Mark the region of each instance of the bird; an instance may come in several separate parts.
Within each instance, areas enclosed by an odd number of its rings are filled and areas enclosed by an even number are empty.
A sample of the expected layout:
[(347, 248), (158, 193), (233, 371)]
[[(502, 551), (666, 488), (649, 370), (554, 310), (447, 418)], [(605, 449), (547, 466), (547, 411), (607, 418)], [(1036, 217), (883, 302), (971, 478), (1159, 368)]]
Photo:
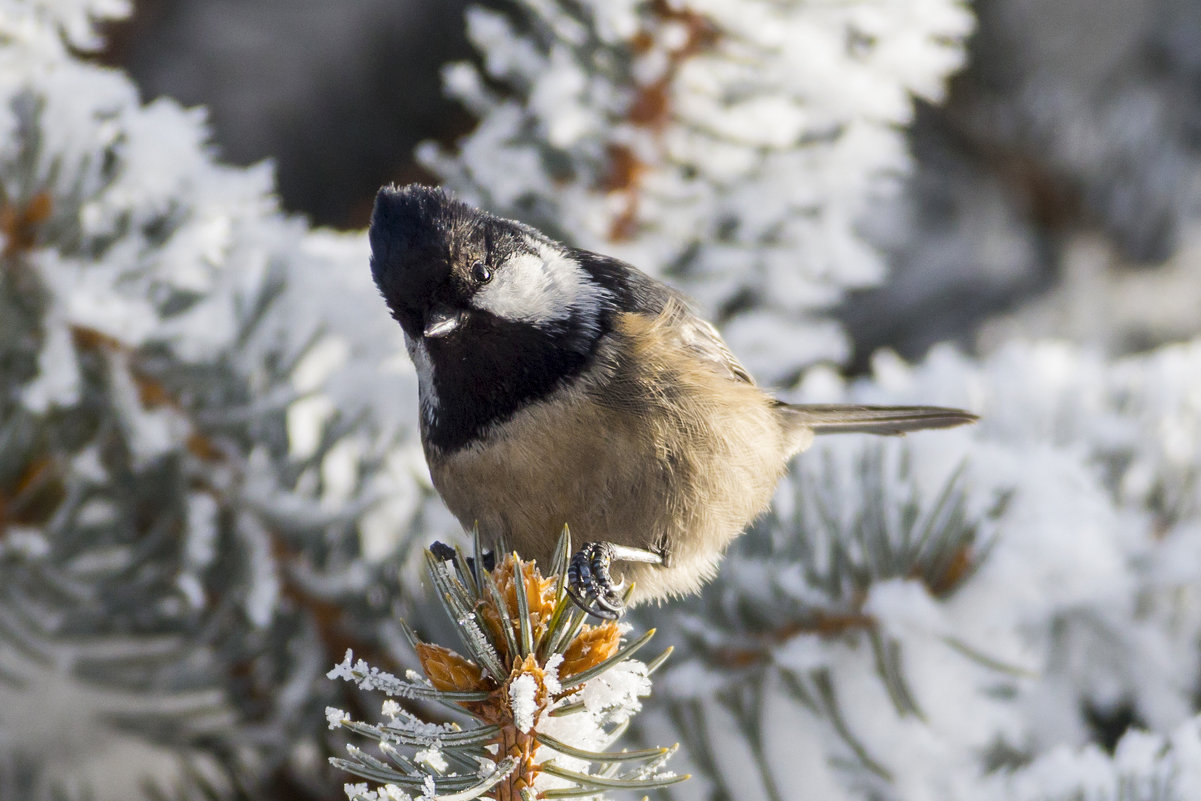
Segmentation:
[[(712, 324), (698, 315), (683, 294), (619, 259), (562, 244), (529, 225), (478, 209), (439, 187), (384, 185), (376, 196), (369, 231), (372, 279), (402, 331), (417, 377), (421, 440), (434, 488), (461, 524), (495, 547), (500, 544), (538, 562), (550, 561), (564, 525), (582, 546), (570, 559), (568, 591), (580, 607), (597, 618), (616, 619), (630, 606), (694, 593), (715, 575), (724, 551), (766, 508), (790, 461), (820, 434), (861, 432), (888, 435), (963, 425), (978, 418), (965, 410), (932, 406), (809, 405), (785, 403), (757, 385)], [(616, 562), (624, 575), (619, 583), (611, 575)]]

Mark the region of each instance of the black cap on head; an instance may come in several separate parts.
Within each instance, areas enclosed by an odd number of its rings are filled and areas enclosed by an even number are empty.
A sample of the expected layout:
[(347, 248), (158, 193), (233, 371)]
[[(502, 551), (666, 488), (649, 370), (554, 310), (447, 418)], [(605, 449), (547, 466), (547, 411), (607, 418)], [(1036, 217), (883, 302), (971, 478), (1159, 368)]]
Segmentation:
[(373, 268), (378, 269), (397, 259), (403, 259), (409, 251), (426, 249), (436, 244), (438, 239), (444, 239), (454, 218), (464, 216), (457, 206), (466, 209), (465, 205), (452, 198), (440, 188), (411, 184), (404, 187), (386, 186), (381, 188), (376, 196), (369, 233), (372, 255)]
[(372, 275), (377, 286), (394, 315), (401, 315), (404, 309), (418, 311), (451, 272), (452, 248), (481, 214), (440, 189), (413, 184), (404, 187), (385, 186), (377, 193), (369, 233)]

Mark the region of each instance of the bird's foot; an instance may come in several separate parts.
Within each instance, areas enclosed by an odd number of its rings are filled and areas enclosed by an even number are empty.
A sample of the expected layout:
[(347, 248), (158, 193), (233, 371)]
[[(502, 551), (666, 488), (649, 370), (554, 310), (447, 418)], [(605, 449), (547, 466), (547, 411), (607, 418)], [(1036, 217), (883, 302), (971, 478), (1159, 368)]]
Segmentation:
[(624, 612), (626, 604), (620, 592), (624, 587), (624, 582), (615, 585), (608, 569), (617, 555), (615, 546), (605, 542), (586, 543), (572, 558), (567, 573), (567, 592), (575, 604), (586, 613), (605, 620), (617, 620)]
[(455, 558), (455, 549), (452, 547), (440, 541), (435, 541), (429, 546), (429, 550), (436, 559), (443, 561), (453, 561)]
[[(434, 541), (429, 548), (430, 552), (439, 560), (452, 562), (455, 560), (456, 552), (454, 548), (439, 541)], [(481, 557), (482, 566), (485, 571), (491, 572), (495, 567), (495, 551), (484, 551)], [(467, 555), (466, 560), (469, 567), (474, 569), (475, 558)]]
[[(496, 563), (496, 552), (491, 550), (481, 553), (481, 560), (483, 570), (490, 573), (495, 569)], [(467, 557), (466, 560), (470, 567), (474, 567), (475, 557)]]

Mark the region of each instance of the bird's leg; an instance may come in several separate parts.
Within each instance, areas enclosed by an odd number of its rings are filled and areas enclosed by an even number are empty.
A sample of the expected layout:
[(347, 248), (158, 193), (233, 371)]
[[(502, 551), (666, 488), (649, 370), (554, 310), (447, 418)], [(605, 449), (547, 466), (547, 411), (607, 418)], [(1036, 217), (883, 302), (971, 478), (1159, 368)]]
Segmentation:
[[(454, 562), (456, 553), (454, 548), (440, 541), (436, 541), (431, 544), (429, 549), (438, 560)], [(482, 565), (484, 570), (490, 572), (495, 568), (495, 551), (485, 551), (482, 555)], [(467, 555), (466, 560), (468, 566), (474, 569), (474, 557)]]
[(455, 552), (454, 548), (440, 541), (434, 541), (429, 547), (429, 549), (436, 559), (443, 561), (453, 561), (455, 557)]
[[(488, 550), (481, 553), (481, 560), (483, 569), (487, 572), (491, 572), (495, 569), (496, 563), (496, 554), (495, 550)], [(470, 566), (474, 565), (474, 557), (467, 557), (467, 561)]]
[(568, 578), (567, 592), (577, 606), (584, 611), (599, 618), (610, 620), (618, 619), (625, 611), (625, 603), (620, 595), (625, 583), (614, 584), (609, 571), (611, 563), (615, 561), (629, 561), (663, 565), (665, 561), (665, 554), (606, 542), (589, 542), (573, 555), (567, 573)]

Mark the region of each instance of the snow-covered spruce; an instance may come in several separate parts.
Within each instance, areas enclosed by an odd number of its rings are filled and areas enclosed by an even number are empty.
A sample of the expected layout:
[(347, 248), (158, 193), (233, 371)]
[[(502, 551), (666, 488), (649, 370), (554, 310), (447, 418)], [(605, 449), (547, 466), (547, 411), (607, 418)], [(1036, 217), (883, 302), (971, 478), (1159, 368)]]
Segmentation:
[(1018, 769), (1001, 771), (987, 781), (977, 798), (987, 801), (1186, 801), (1201, 797), (1201, 717), (1192, 717), (1164, 734), (1132, 730), (1122, 736), (1109, 754), (1093, 743), (1078, 749), (1059, 747)]
[[(499, 801), (601, 795), (610, 790), (643, 791), (675, 784), (688, 778), (662, 769), (675, 748), (609, 751), (651, 690), (649, 676), (664, 661), (671, 649), (645, 664), (630, 657), (650, 640), (653, 630), (626, 642), (628, 627), (613, 622), (591, 625), (565, 592), (565, 573), (570, 547), (566, 532), (560, 541), (551, 578), (544, 578), (536, 566), (511, 553), (492, 571), (484, 570), (478, 539), (473, 560), (458, 553), (448, 562), (427, 552), (429, 574), (470, 658), (445, 647), (424, 642), (405, 627), (422, 669), (397, 677), (355, 660), (351, 652), (328, 675), (389, 696), (381, 708), (386, 721), (374, 724), (354, 721), (337, 708), (326, 710), (330, 728), (344, 728), (374, 741), (383, 760), (349, 744), (348, 757), (330, 762), (376, 785), (347, 784), (350, 801), (393, 801), (417, 796), (434, 801), (454, 801), (487, 795)], [(392, 699), (440, 701), (444, 721), (446, 708), (459, 711), (455, 721), (428, 723)]]
[(909, 162), (901, 129), (911, 120), (913, 96), (938, 100), (946, 77), (960, 65), (973, 17), (959, 0), (816, 2), (779, 3), (772, 0), (589, 0), (518, 3), (509, 14), (479, 7), (468, 11), (468, 33), (482, 56), (483, 74), (468, 64), (453, 64), (444, 72), (447, 89), (481, 119), (453, 154), (429, 146), (418, 153), (453, 189), (494, 212), (518, 216), (574, 245), (615, 255), (682, 287), (720, 324), (738, 356), (763, 380), (776, 381), (819, 359), (845, 356), (846, 342), (838, 326), (822, 315), (847, 289), (873, 285), (883, 277), (883, 262), (857, 228), (873, 200), (892, 191)]
[[(682, 738), (681, 766), (730, 797), (853, 799), (1006, 798), (1040, 799), (1191, 798), (1196, 779), (1184, 767), (1195, 749), (1201, 605), (1201, 340), (1114, 362), (1064, 344), (1012, 345), (980, 364), (943, 348), (918, 367), (880, 356), (873, 379), (846, 386), (830, 372), (809, 374), (799, 393), (815, 402), (905, 403), (933, 397), (981, 412), (982, 422), (969, 429), (889, 442), (849, 439), (820, 441), (796, 463), (767, 518), (736, 543), (709, 593), (653, 614), (678, 653), (636, 725), (647, 739)], [(1130, 727), (1112, 760), (1100, 753)]]
[[(421, 507), (423, 493), (412, 477), (419, 458), (404, 398), (416, 398), (409, 370), (380, 371), (386, 354), (403, 354), (398, 332), (374, 298), (363, 238), (313, 234), (277, 210), (268, 169), (222, 167), (210, 154), (203, 114), (162, 99), (143, 106), (127, 76), (81, 59), (79, 49), (98, 44), (93, 22), (127, 8), (114, 0), (0, 1), (0, 799), (113, 801), (257, 793), (267, 779), (318, 789), (322, 770), (320, 713), (330, 700), (321, 669), (352, 641), (368, 645), (383, 641), (393, 602), (403, 598), (392, 565), (385, 571), (363, 557), (370, 543), (387, 553)], [(390, 412), (360, 419), (373, 400), (362, 378), (368, 373)], [(385, 493), (389, 472), (403, 479)]]

